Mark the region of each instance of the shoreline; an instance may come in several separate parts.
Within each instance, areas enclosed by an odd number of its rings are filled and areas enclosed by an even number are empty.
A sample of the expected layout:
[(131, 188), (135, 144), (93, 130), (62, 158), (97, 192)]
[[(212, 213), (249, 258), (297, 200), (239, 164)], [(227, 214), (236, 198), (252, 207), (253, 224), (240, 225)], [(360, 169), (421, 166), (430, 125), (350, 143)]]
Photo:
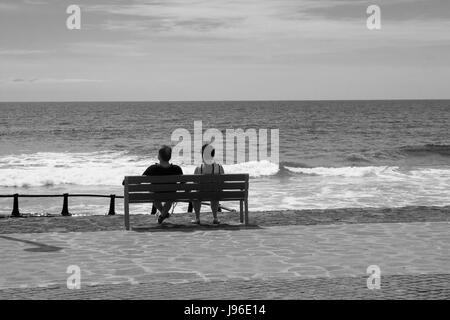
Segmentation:
[[(212, 226), (212, 217), (210, 213), (202, 213), (201, 218), (202, 223), (200, 226), (189, 223), (194, 214), (174, 214), (161, 225), (156, 224), (156, 215), (142, 214), (131, 215), (130, 219), (133, 231), (162, 231), (220, 229), (230, 229), (261, 228), (273, 226), (353, 224), (368, 223), (450, 222), (450, 206), (410, 206), (395, 208), (353, 208), (331, 209), (291, 210), (267, 211), (260, 211), (250, 212), (249, 226), (245, 226), (239, 223), (239, 212), (219, 212), (220, 226)], [(123, 215), (119, 214), (114, 216), (100, 215), (90, 215), (65, 217), (58, 215), (45, 216), (33, 215), (17, 218), (5, 216), (0, 220), (0, 234), (20, 233), (71, 232), (84, 232), (103, 231), (124, 230)]]

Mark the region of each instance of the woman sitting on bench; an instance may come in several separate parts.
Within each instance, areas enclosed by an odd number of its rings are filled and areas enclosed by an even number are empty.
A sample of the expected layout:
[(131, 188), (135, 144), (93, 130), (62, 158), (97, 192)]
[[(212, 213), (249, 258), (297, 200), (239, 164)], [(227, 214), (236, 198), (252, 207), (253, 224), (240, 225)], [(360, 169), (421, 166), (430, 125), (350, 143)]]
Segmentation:
[[(224, 174), (224, 170), (222, 166), (214, 161), (215, 151), (214, 147), (210, 144), (205, 144), (202, 148), (202, 155), (203, 163), (196, 168), (194, 174), (209, 175)], [(201, 201), (193, 201), (193, 206), (195, 213), (195, 220), (192, 221), (193, 223), (200, 224), (200, 219)], [(220, 223), (217, 217), (217, 213), (219, 208), (219, 201), (211, 201), (211, 208), (213, 216), (213, 224), (218, 224)]]

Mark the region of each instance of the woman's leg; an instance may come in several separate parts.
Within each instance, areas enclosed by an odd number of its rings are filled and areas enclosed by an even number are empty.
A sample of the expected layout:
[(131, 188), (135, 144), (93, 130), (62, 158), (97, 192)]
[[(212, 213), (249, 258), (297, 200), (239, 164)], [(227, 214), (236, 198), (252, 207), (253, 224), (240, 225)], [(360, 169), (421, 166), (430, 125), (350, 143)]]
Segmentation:
[(214, 221), (218, 221), (217, 216), (217, 214), (219, 206), (219, 201), (211, 201), (211, 208), (213, 216)]
[(164, 203), (163, 208), (163, 215), (164, 217), (168, 217), (170, 214), (170, 210), (172, 207), (173, 203), (172, 201), (168, 201)]

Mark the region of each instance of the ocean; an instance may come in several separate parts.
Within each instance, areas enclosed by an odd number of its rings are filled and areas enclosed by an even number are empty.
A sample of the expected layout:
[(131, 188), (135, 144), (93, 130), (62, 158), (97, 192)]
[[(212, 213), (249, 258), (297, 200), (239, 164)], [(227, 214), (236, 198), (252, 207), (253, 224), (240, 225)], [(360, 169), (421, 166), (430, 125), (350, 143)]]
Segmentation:
[[(0, 194), (47, 194), (76, 193), (123, 194), (122, 182), (124, 175), (140, 175), (150, 165), (156, 162), (157, 149), (163, 144), (170, 144), (172, 131), (182, 127), (193, 133), (194, 121), (202, 121), (203, 129), (216, 128), (222, 131), (229, 129), (279, 129), (279, 165), (266, 160), (224, 165), (227, 173), (250, 173), (249, 210), (310, 209), (421, 206), (442, 206), (450, 204), (450, 100), (395, 101), (277, 101), (225, 102), (74, 102), (0, 103)], [(74, 214), (105, 214), (108, 210), (108, 199), (70, 198), (70, 211)], [(60, 213), (62, 205), (61, 199), (24, 199), (20, 198), (20, 212), (47, 213)], [(12, 199), (0, 199), (0, 213), (11, 213)], [(182, 166), (185, 173), (192, 173), (196, 165), (174, 158), (173, 162)], [(134, 205), (131, 209), (132, 213), (149, 213), (150, 205)], [(184, 212), (187, 206), (180, 203), (175, 212)], [(116, 211), (122, 213), (122, 201), (118, 201)], [(237, 208), (239, 204), (227, 203), (228, 207)]]

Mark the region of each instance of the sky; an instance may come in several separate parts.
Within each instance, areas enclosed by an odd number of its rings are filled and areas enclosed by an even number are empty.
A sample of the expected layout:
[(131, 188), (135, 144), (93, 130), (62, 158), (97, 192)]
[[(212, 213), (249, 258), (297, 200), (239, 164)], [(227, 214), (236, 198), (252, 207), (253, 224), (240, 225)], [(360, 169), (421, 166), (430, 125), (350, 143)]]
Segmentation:
[[(404, 99), (450, 99), (450, 0), (149, 0), (0, 0), (0, 101), (104, 101), (251, 100)], [(73, 3), (81, 7), (81, 30), (70, 30), (66, 28), (67, 7)], [(369, 30), (366, 25), (368, 6), (374, 4), (381, 8), (381, 30)]]

